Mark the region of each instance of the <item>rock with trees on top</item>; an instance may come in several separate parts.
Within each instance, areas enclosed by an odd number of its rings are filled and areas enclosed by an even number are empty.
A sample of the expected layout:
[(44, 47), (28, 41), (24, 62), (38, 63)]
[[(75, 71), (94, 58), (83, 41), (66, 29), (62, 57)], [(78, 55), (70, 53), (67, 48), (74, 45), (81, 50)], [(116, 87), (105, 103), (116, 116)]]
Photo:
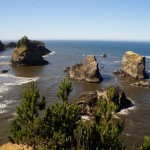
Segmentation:
[(17, 44), (16, 42), (10, 42), (5, 44), (5, 48), (14, 48), (18, 45)]
[[(42, 52), (42, 50), (43, 50), (45, 46), (43, 45), (45, 44), (40, 41), (35, 41), (29, 40), (25, 35), (23, 38), (18, 41), (17, 46), (14, 50), (12, 56), (11, 62), (13, 66), (29, 66), (44, 65), (49, 63), (49, 62), (43, 59), (42, 55), (47, 54), (49, 53), (47, 52)], [(46, 47), (45, 49), (47, 50)]]
[(102, 101), (108, 101), (112, 102), (118, 107), (117, 110), (118, 111), (131, 107), (134, 104), (128, 99), (127, 98), (124, 92), (118, 87), (109, 86), (108, 88), (104, 89), (81, 93), (76, 99), (75, 101), (77, 105), (81, 106), (83, 115), (85, 115), (92, 116), (94, 111), (97, 107), (97, 103), (99, 100)]

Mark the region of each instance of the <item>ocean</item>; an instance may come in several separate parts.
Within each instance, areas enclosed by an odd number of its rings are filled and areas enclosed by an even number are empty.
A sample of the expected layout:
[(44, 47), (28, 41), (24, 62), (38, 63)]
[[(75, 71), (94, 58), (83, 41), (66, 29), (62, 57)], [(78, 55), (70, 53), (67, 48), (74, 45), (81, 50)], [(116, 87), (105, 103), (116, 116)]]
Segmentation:
[[(116, 77), (111, 73), (115, 70), (120, 70), (121, 62), (124, 52), (130, 50), (135, 52), (146, 57), (146, 71), (150, 77), (150, 42), (123, 42), (101, 41), (44, 41), (47, 48), (53, 52), (43, 57), (50, 62), (48, 65), (42, 66), (13, 67), (9, 65), (1, 66), (0, 71), (4, 69), (8, 69), (8, 73), (4, 74), (0, 73), (0, 145), (8, 141), (7, 136), (9, 133), (9, 128), (12, 120), (16, 114), (16, 106), (20, 105), (23, 95), (24, 89), (29, 87), (32, 80), (36, 81), (40, 92), (41, 96), (45, 96), (47, 101), (47, 107), (49, 106), (57, 100), (57, 90), (59, 85), (61, 81), (66, 75), (62, 70), (66, 67), (70, 67), (76, 63), (81, 63), (85, 59), (87, 55), (95, 55), (98, 62), (101, 74), (104, 79), (101, 83), (90, 83), (80, 82), (75, 80), (71, 80), (73, 87), (73, 91), (70, 96), (70, 101), (74, 100), (81, 92), (94, 90), (106, 87), (110, 85), (120, 86), (121, 89), (125, 91), (126, 96), (131, 99), (134, 104), (134, 106), (129, 109), (123, 110), (114, 116), (120, 120), (125, 118), (125, 128), (121, 136), (122, 140), (126, 143), (128, 148), (133, 148), (137, 149), (140, 144), (142, 143), (144, 136), (150, 136), (150, 94), (150, 89), (135, 87), (130, 86), (130, 83), (136, 82), (136, 80), (129, 77)], [(10, 62), (13, 49), (7, 49), (7, 50), (0, 52), (0, 62)], [(102, 57), (104, 53), (107, 55), (106, 58)]]

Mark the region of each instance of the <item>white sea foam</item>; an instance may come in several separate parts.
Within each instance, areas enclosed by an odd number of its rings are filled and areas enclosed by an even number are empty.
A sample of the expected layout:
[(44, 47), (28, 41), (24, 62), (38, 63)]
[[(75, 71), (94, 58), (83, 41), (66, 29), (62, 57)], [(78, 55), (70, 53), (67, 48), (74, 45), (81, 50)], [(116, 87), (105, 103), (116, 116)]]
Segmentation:
[(149, 59), (150, 57), (150, 56), (144, 56)]
[(11, 58), (11, 56), (0, 56), (0, 60), (1, 59)]
[(0, 114), (4, 113), (5, 112), (7, 111), (5, 111), (6, 105), (7, 104), (0, 104)]
[(0, 102), (0, 114), (5, 113), (7, 112), (7, 108), (9, 104), (13, 103), (13, 100), (7, 100), (3, 101), (3, 94), (11, 89), (16, 86), (24, 84), (29, 82), (38, 80), (38, 77), (31, 78), (19, 77), (9, 74), (0, 74), (0, 79), (1, 77), (0, 84), (0, 97), (1, 101)]
[(121, 61), (112, 61), (115, 63), (119, 63)]
[(136, 109), (136, 106), (132, 106), (132, 107), (125, 109), (123, 109), (119, 112), (116, 114), (123, 115), (127, 115), (132, 111)]
[(48, 56), (53, 55), (57, 52), (53, 51), (52, 52), (48, 54), (43, 56), (44, 57), (50, 57)]
[(13, 103), (15, 101), (13, 100), (6, 100), (0, 103), (0, 114), (8, 112), (7, 111), (7, 109), (8, 105)]

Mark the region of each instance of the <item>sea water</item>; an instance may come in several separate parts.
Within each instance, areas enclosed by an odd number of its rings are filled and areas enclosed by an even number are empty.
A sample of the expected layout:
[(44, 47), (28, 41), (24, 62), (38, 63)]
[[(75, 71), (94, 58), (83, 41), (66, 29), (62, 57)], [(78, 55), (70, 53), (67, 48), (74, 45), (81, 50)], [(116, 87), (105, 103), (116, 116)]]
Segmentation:
[[(123, 132), (121, 137), (130, 149), (134, 146), (137, 150), (137, 148), (143, 140), (144, 135), (150, 136), (150, 130), (146, 130), (150, 128), (150, 116), (149, 112), (150, 108), (150, 89), (146, 89), (137, 87), (130, 86), (130, 83), (136, 82), (136, 80), (128, 77), (124, 78), (114, 76), (112, 73), (115, 69), (120, 70), (121, 62), (124, 52), (130, 50), (135, 52), (146, 57), (146, 71), (150, 76), (150, 43), (146, 42), (123, 42), (101, 41), (44, 41), (47, 48), (48, 48), (53, 52), (50, 54), (43, 57), (50, 62), (48, 65), (43, 66), (13, 67), (9, 65), (1, 66), (0, 71), (7, 68), (8, 73), (4, 74), (0, 74), (0, 144), (1, 144), (7, 141), (7, 136), (11, 122), (16, 113), (16, 106), (20, 105), (23, 94), (24, 89), (29, 87), (31, 81), (36, 81), (40, 92), (41, 96), (45, 96), (47, 101), (47, 107), (57, 100), (57, 90), (59, 85), (61, 81), (66, 75), (62, 70), (66, 67), (70, 67), (76, 63), (80, 63), (85, 59), (87, 55), (95, 55), (98, 62), (101, 74), (104, 79), (101, 83), (90, 83), (80, 82), (75, 80), (71, 80), (73, 85), (73, 91), (70, 96), (70, 101), (74, 100), (81, 92), (99, 89), (104, 88), (110, 85), (120, 86), (120, 88), (124, 90), (127, 97), (134, 103), (134, 107), (122, 111), (116, 114), (116, 118), (120, 119), (125, 119), (125, 128)], [(13, 49), (7, 49), (7, 50), (0, 52), (0, 62), (10, 62)], [(101, 56), (106, 53), (106, 58)]]

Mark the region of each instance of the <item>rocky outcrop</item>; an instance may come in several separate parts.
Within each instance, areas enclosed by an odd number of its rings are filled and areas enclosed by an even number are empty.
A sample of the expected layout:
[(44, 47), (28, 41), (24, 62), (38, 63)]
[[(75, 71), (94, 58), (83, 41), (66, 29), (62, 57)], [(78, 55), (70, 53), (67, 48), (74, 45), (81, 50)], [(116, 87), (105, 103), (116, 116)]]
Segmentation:
[(130, 85), (138, 87), (150, 88), (150, 81), (141, 81), (131, 84)]
[(4, 44), (0, 41), (0, 50), (5, 50), (5, 48)]
[(92, 55), (88, 55), (86, 59), (83, 63), (79, 64), (77, 64), (73, 65), (71, 69), (70, 69), (68, 73), (69, 77), (75, 79), (79, 80), (93, 83), (100, 82), (102, 79), (101, 75), (99, 71), (98, 64), (96, 60), (95, 56)]
[(66, 67), (61, 71), (68, 72), (70, 69), (70, 67)]
[(35, 43), (27, 38), (28, 37), (23, 37), (22, 39), (18, 41), (17, 46), (18, 47), (14, 49), (12, 56), (11, 62), (13, 66), (29, 66), (44, 65), (49, 63), (49, 62), (43, 59), (42, 55), (39, 51), (39, 47), (40, 43)]
[(85, 92), (80, 94), (75, 101), (77, 105), (81, 106), (82, 110), (82, 114), (85, 115), (93, 116), (91, 115), (93, 115), (93, 111), (97, 108), (97, 104), (98, 100), (106, 101), (112, 101), (117, 107), (118, 105), (118, 111), (122, 110), (123, 109), (131, 107), (133, 105), (131, 101), (127, 99), (127, 98), (124, 92), (120, 89), (118, 88), (120, 87), (115, 88), (116, 87), (111, 87), (114, 88), (114, 94), (113, 95), (111, 100), (110, 99), (110, 98), (107, 93), (107, 89), (104, 89), (95, 91)]
[(0, 72), (4, 73), (8, 73), (8, 70), (3, 70)]
[(40, 41), (34, 41), (36, 40), (32, 41), (33, 44), (38, 52), (43, 56), (48, 54), (52, 52), (46, 48), (44, 43)]
[(11, 43), (6, 43), (5, 46), (5, 48), (15, 48), (17, 45), (17, 43), (13, 42), (9, 42)]
[(127, 53), (126, 51), (123, 57), (121, 67), (121, 71), (126, 74), (131, 76), (132, 77), (136, 79), (141, 79), (148, 78), (148, 77), (145, 71), (145, 57), (143, 56), (141, 56), (131, 51), (128, 51)]

